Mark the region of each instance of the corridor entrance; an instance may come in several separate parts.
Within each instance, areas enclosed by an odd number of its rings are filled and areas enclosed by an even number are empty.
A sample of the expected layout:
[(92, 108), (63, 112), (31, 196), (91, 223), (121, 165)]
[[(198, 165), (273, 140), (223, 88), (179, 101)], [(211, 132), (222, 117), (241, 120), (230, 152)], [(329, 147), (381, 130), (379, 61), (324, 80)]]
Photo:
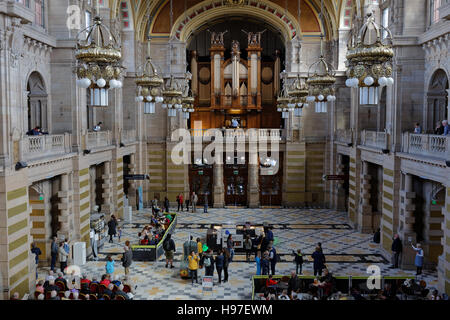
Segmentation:
[(247, 206), (247, 196), (248, 174), (248, 168), (247, 164), (237, 165), (232, 165), (224, 164), (224, 173), (225, 195), (225, 204), (228, 206)]
[(213, 169), (212, 165), (200, 165), (190, 165), (189, 175), (190, 185), (190, 193), (195, 192), (198, 197), (198, 205), (204, 205), (205, 201), (206, 196), (208, 200), (208, 206), (212, 206), (213, 204), (212, 190), (213, 184)]

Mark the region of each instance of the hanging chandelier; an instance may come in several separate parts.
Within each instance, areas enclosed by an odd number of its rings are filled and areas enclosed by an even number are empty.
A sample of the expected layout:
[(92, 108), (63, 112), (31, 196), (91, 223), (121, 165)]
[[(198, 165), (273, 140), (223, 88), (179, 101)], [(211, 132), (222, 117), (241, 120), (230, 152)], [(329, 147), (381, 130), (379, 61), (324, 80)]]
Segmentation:
[(287, 87), (286, 79), (283, 79), (283, 87), (281, 91), (279, 96), (277, 98), (277, 111), (281, 113), (282, 113), (282, 118), (284, 119), (288, 119), (289, 117), (289, 113), (293, 111), (296, 105), (293, 99), (289, 94)]
[[(359, 88), (360, 100), (360, 105), (374, 105), (378, 104), (379, 92), (379, 87), (387, 86), (391, 87), (394, 83), (392, 76), (392, 62), (394, 55), (392, 44), (392, 34), (389, 30), (375, 23), (375, 18), (372, 12), (367, 14), (367, 20), (360, 30), (356, 39), (351, 39), (347, 54), (347, 63), (348, 67), (346, 84), (348, 87)], [(387, 37), (383, 39), (382, 34), (382, 30), (386, 31)], [(375, 32), (375, 37), (372, 36)]]
[(141, 67), (138, 70), (136, 81), (137, 89), (137, 93), (136, 102), (144, 102), (144, 114), (155, 114), (156, 104), (164, 101), (164, 98), (161, 96), (162, 86), (164, 82), (163, 78), (159, 75), (156, 66), (152, 62), (150, 54), (150, 39), (148, 39), (148, 55), (146, 63)]
[(163, 96), (163, 101), (162, 108), (167, 108), (169, 117), (175, 117), (177, 110), (182, 108), (182, 92), (174, 79), (173, 75), (171, 75), (167, 85), (162, 92)]
[[(315, 113), (327, 113), (327, 102), (331, 102), (336, 101), (334, 84), (336, 83), (335, 71), (331, 64), (325, 60), (323, 50), (324, 34), (321, 34), (320, 47), (320, 55), (318, 60), (311, 65), (308, 71), (308, 76), (307, 83), (309, 87), (309, 96), (306, 98), (307, 102), (315, 102)], [(323, 17), (324, 7), (323, 0), (321, 2), (321, 10), (319, 15), (323, 26), (325, 26)]]
[(194, 107), (194, 103), (195, 99), (192, 94), (191, 90), (187, 86), (189, 94), (185, 97), (182, 98), (182, 106), (183, 118), (185, 119), (189, 119), (190, 117), (190, 113), (192, 113), (195, 111)]
[[(94, 24), (79, 32), (77, 36), (77, 42), (75, 54), (76, 61), (77, 85), (82, 88), (90, 88), (90, 105), (94, 107), (104, 107), (108, 106), (108, 89), (121, 88), (123, 84), (120, 80), (123, 67), (121, 64), (121, 49), (115, 37), (107, 27), (102, 24), (102, 19), (97, 15), (93, 20)], [(86, 36), (80, 39), (82, 34)]]
[(303, 116), (303, 107), (306, 106), (306, 97), (308, 94), (308, 88), (304, 80), (298, 75), (292, 86), (288, 92), (289, 96), (293, 98), (292, 99), (291, 102), (294, 103), (294, 116), (299, 117)]

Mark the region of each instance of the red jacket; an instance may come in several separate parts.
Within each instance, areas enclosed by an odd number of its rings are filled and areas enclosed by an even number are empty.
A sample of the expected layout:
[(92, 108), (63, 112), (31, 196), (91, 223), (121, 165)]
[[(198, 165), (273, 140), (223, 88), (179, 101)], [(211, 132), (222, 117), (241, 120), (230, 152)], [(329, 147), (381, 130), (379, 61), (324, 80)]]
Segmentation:
[(267, 279), (269, 280), (266, 280), (266, 287), (269, 287), (277, 284), (277, 281), (276, 281), (272, 279), (271, 280)]

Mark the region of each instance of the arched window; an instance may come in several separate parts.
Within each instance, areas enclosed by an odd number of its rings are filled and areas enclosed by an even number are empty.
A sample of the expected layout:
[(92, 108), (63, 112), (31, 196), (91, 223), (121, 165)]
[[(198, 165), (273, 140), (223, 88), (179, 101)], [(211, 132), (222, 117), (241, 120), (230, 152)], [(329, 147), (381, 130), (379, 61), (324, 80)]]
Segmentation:
[(35, 0), (35, 24), (43, 28), (45, 28), (45, 0)]
[(43, 130), (41, 131), (48, 132), (48, 125), (47, 102), (47, 97), (48, 97), (43, 80), (39, 73), (33, 72), (30, 76), (27, 84), (28, 98), (28, 131), (38, 126)]
[(448, 97), (449, 82), (446, 74), (444, 70), (440, 69), (434, 73), (431, 79), (428, 90), (427, 95), (427, 132), (432, 133), (437, 123), (450, 117), (447, 113)]

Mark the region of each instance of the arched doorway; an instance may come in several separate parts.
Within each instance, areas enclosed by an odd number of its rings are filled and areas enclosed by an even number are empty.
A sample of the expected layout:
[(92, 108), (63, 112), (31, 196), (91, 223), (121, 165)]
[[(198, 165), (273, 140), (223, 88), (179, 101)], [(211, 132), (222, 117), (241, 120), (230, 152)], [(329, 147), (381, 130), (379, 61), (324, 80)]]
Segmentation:
[(48, 96), (44, 82), (41, 76), (38, 72), (33, 72), (29, 77), (27, 84), (28, 98), (27, 106), (28, 112), (28, 131), (38, 126), (42, 129), (43, 132), (48, 132), (48, 121), (47, 102)]
[(447, 75), (444, 70), (440, 69), (434, 73), (431, 79), (428, 90), (427, 95), (427, 112), (426, 116), (427, 122), (427, 133), (433, 133), (434, 130), (438, 121), (449, 119), (450, 115), (448, 113), (448, 95), (449, 83)]

